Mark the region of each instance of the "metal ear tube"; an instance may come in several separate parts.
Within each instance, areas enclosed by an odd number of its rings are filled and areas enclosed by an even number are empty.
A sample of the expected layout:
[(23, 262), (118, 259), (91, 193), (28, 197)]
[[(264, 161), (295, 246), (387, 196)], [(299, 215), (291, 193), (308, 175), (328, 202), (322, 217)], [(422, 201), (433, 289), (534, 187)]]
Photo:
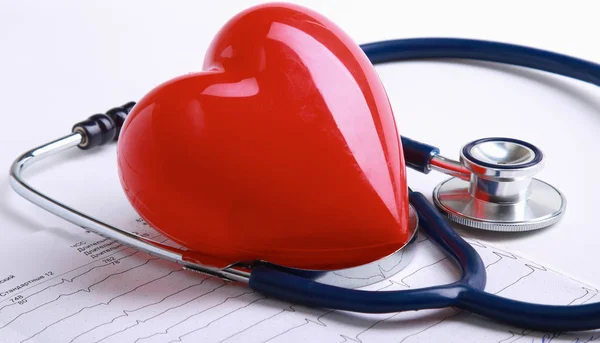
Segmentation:
[(410, 240), (391, 254), (371, 262), (342, 269), (329, 270), (301, 269), (282, 266), (264, 261), (242, 261), (222, 266), (211, 265), (204, 255), (188, 250), (180, 250), (140, 236), (87, 215), (70, 206), (56, 200), (30, 185), (23, 177), (23, 173), (26, 168), (47, 157), (77, 147), (83, 150), (88, 150), (117, 140), (124, 121), (136, 102), (129, 102), (121, 106), (113, 108), (105, 113), (96, 114), (74, 125), (71, 134), (30, 150), (17, 158), (11, 167), (10, 176), (11, 185), (16, 192), (33, 203), (84, 229), (131, 247), (179, 264), (185, 269), (225, 280), (246, 283), (253, 268), (266, 266), (324, 284), (340, 287), (351, 288), (363, 287), (383, 280), (395, 274), (407, 266), (415, 255), (418, 226), (418, 217), (414, 208), (409, 207), (409, 222)]

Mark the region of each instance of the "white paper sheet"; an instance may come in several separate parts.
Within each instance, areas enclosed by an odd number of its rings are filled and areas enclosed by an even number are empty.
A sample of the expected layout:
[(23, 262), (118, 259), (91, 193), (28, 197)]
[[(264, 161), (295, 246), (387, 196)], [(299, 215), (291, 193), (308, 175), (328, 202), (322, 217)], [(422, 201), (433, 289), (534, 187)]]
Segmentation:
[[(228, 283), (183, 270), (179, 266), (136, 251), (83, 231), (54, 229), (32, 235), (29, 239), (0, 245), (0, 312), (0, 342), (228, 342), (464, 342), (587, 342), (600, 339), (600, 331), (571, 334), (548, 334), (506, 326), (483, 318), (453, 309), (414, 311), (397, 314), (367, 315), (311, 308), (267, 298), (242, 285)], [(520, 257), (475, 241), (470, 241), (483, 258), (488, 270), (488, 291), (512, 298), (552, 304), (580, 304), (597, 300), (598, 289), (588, 286)], [(407, 289), (454, 281), (457, 276), (456, 267), (424, 236), (419, 238), (417, 254), (409, 267), (390, 279), (368, 288), (381, 291)], [(138, 232), (163, 241), (140, 220), (131, 226)], [(34, 254), (35, 258), (23, 259), (24, 254)]]

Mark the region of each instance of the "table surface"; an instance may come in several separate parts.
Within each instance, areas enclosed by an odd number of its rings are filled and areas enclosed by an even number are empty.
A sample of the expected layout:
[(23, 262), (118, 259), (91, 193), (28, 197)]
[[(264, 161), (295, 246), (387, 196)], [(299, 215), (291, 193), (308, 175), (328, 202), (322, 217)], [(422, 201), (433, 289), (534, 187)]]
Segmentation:
[[(68, 133), (72, 124), (90, 115), (141, 97), (154, 86), (172, 77), (200, 69), (205, 51), (215, 33), (232, 15), (260, 1), (201, 2), (196, 0), (175, 2), (141, 1), (114, 1), (91, 2), (67, 1), (11, 2), (0, 0), (0, 119), (0, 165), (7, 172), (0, 180), (0, 225), (4, 241), (51, 227), (76, 228), (26, 202), (9, 188), (7, 173), (11, 161), (25, 150)], [(414, 61), (377, 67), (393, 106), (401, 134), (439, 146), (446, 156), (455, 157), (464, 142), (487, 136), (507, 136), (528, 140), (541, 148), (547, 156), (546, 169), (538, 176), (562, 190), (568, 199), (567, 214), (560, 223), (547, 229), (528, 233), (499, 233), (465, 230), (461, 233), (523, 255), (593, 285), (600, 285), (600, 273), (594, 270), (595, 262), (600, 260), (600, 230), (594, 216), (597, 212), (595, 195), (600, 193), (596, 173), (600, 166), (596, 157), (600, 128), (600, 92), (594, 86), (545, 73), (496, 64), (459, 61)], [(475, 1), (434, 2), (350, 1), (298, 1), (330, 17), (359, 43), (395, 38), (439, 36), (494, 40), (537, 47), (600, 62), (597, 23), (597, 5), (593, 2), (504, 1), (501, 6)], [(65, 163), (76, 175), (46, 179), (65, 199), (83, 202), (89, 206), (109, 206), (106, 196), (121, 195), (116, 179), (113, 146), (94, 153), (94, 158), (109, 161), (81, 166), (85, 159)], [(428, 194), (444, 175), (409, 173), (409, 183), (412, 188)], [(86, 183), (101, 183), (105, 180), (113, 187), (108, 194), (83, 192)], [(20, 258), (41, 258), (33, 253)]]

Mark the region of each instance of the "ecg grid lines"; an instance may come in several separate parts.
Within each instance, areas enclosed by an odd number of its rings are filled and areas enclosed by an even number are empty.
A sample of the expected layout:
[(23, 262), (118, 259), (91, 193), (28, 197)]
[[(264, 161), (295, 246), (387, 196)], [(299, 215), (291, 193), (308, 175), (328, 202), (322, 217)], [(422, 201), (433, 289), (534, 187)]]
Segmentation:
[[(459, 341), (494, 341), (504, 343), (522, 341), (543, 341), (545, 334), (493, 323), (483, 318), (453, 309), (431, 310), (375, 315), (359, 314), (312, 308), (286, 303), (257, 293), (242, 285), (234, 284), (182, 270), (180, 266), (125, 247), (121, 247), (109, 256), (114, 257), (110, 263), (99, 261), (84, 264), (73, 270), (26, 289), (19, 294), (27, 301), (23, 304), (0, 301), (0, 342), (199, 342), (293, 342), (300, 341), (347, 342), (398, 342), (450, 340), (454, 336)], [(481, 255), (488, 271), (488, 291), (508, 297), (542, 303), (579, 304), (596, 300), (598, 290), (567, 278), (551, 270), (510, 253), (475, 241), (469, 241)], [(456, 268), (425, 236), (419, 236), (416, 258), (406, 269), (389, 279), (368, 288), (374, 291), (397, 290), (427, 286), (455, 281), (457, 277)], [(579, 336), (563, 335), (559, 339), (574, 340)], [(543, 289), (547, 291), (531, 293), (530, 289)]]

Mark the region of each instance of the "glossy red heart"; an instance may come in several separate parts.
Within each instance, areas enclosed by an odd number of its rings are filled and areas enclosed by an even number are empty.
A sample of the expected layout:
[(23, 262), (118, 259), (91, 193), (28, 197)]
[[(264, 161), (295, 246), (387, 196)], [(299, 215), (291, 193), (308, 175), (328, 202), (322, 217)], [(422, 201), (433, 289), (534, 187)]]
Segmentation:
[(399, 249), (408, 239), (408, 198), (403, 155), (391, 108), (385, 91), (373, 67), (358, 45), (333, 23), (315, 12), (290, 4), (268, 4), (246, 10), (229, 21), (216, 36), (206, 56), (203, 71), (178, 77), (155, 88), (136, 105), (124, 124), (118, 144), (118, 162), (121, 181), (127, 196), (139, 214), (155, 228), (183, 246), (213, 257), (224, 263), (257, 259), (297, 268), (332, 269), (348, 267), (373, 261)]

